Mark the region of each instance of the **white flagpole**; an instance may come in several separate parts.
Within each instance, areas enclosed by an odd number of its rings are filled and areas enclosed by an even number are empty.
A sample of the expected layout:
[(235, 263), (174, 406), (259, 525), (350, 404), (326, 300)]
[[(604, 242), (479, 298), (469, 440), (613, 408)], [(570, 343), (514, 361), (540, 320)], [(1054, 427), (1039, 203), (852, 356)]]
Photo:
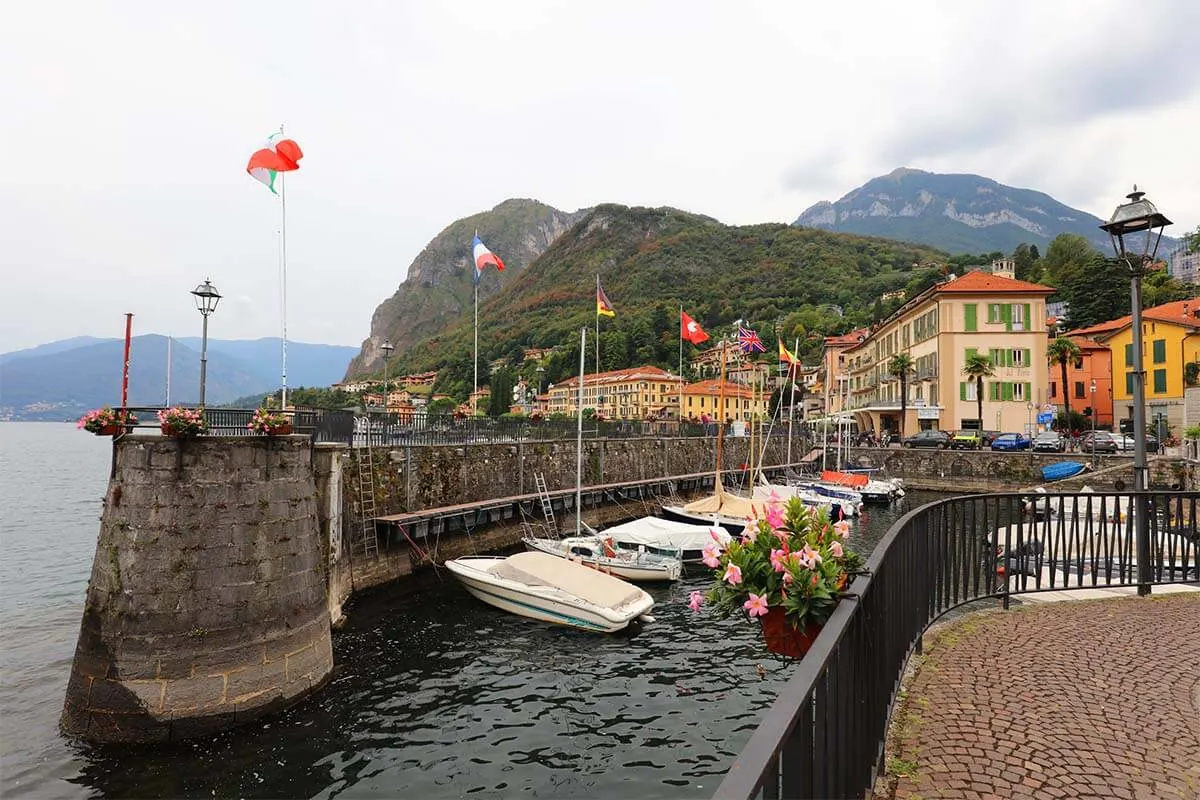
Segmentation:
[[(473, 417), (477, 414), (478, 372), (478, 329), (479, 325), (478, 296), (478, 287), (481, 276), (479, 268), (475, 263), (474, 252), (472, 249), (470, 260), (473, 283), (474, 307), (473, 365), (473, 391), (471, 401)], [(474, 238), (478, 240), (478, 229), (475, 229)]]
[(586, 348), (586, 326), (582, 326), (581, 331), (581, 342), (579, 386), (577, 392), (577, 423), (576, 494), (575, 498), (576, 516), (576, 537), (581, 534), (581, 492), (582, 470), (582, 444), (584, 389)]
[[(286, 172), (280, 172), (281, 190), (281, 244), (280, 248), (281, 258), (281, 381), (282, 385), (281, 398), (281, 410), (287, 409), (287, 282), (286, 259)], [(284, 130), (284, 124), (280, 124), (280, 135)]]
[(682, 322), (683, 306), (680, 302), (679, 330), (680, 328), (679, 351), (679, 370), (678, 374), (680, 378), (678, 400), (679, 398), (678, 424), (679, 422), (678, 430), (681, 432), (683, 405), (683, 398), (685, 382), (683, 379), (682, 369), (683, 357), (683, 331)]
[(595, 325), (596, 329), (595, 346), (595, 367), (596, 375), (600, 373), (599, 349), (600, 345), (599, 336), (599, 324), (600, 318), (598, 301), (600, 288), (599, 276), (597, 272), (596, 277), (596, 284), (597, 290), (596, 297), (597, 301), (596, 308), (596, 318)]
[(164, 407), (170, 407), (171, 383), (172, 346), (173, 337), (168, 335), (167, 339), (166, 376), (165, 399)]

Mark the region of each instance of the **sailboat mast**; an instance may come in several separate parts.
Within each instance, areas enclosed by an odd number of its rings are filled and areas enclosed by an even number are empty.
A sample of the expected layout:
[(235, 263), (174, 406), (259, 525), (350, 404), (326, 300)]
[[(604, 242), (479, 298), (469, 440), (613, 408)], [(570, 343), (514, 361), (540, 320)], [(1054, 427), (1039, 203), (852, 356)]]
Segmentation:
[(718, 495), (722, 493), (721, 477), (723, 446), (724, 423), (721, 415), (724, 409), (725, 401), (726, 359), (726, 343), (723, 338), (721, 345), (721, 364), (718, 399), (718, 405), (716, 416), (717, 428), (716, 457), (715, 490)]
[(578, 537), (581, 532), (581, 500), (583, 415), (586, 345), (586, 333), (587, 329), (586, 325), (581, 328), (580, 360), (579, 385), (577, 395), (577, 439), (576, 490), (575, 505), (576, 509), (575, 532)]
[[(790, 465), (792, 461), (792, 443), (796, 381), (799, 377), (796, 363), (793, 361), (788, 363), (787, 374), (790, 386), (787, 452), (786, 461)], [(797, 337), (793, 352), (794, 354), (799, 352), (798, 337)]]

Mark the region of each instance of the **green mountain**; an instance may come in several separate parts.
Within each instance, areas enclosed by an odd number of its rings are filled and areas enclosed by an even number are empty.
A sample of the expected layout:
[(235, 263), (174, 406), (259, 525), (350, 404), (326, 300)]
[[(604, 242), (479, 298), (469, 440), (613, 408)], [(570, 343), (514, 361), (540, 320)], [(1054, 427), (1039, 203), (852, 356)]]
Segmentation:
[(1042, 252), (1059, 233), (1079, 234), (1104, 253), (1110, 249), (1108, 238), (1098, 227), (1103, 221), (1094, 215), (1066, 206), (1043, 192), (1007, 186), (985, 177), (969, 174), (940, 174), (904, 168), (873, 179), (833, 203), (822, 201), (801, 213), (794, 225), (922, 243), (953, 253), (1011, 252), (1021, 243), (1037, 245)]
[[(822, 335), (843, 332), (891, 310), (900, 300), (881, 301), (882, 294), (905, 289), (910, 295), (932, 283), (947, 255), (926, 247), (777, 224), (726, 226), (711, 218), (668, 208), (635, 208), (607, 204), (587, 211), (521, 272), (504, 282), (499, 291), (480, 304), (480, 384), (487, 384), (488, 363), (501, 357), (519, 363), (521, 347), (561, 347), (537, 377), (553, 382), (577, 371), (579, 328), (595, 326), (595, 283), (597, 274), (617, 314), (601, 320), (601, 367), (608, 369), (646, 362), (676, 368), (679, 355), (679, 311), (681, 306), (715, 338), (729, 331), (735, 320), (744, 319), (758, 329), (773, 359), (776, 332), (788, 340), (803, 338), (802, 354), (811, 360)], [(395, 353), (392, 372), (443, 368), (438, 389), (461, 395), (471, 387), (472, 315), (468, 304), (425, 338)], [(595, 368), (589, 335), (589, 369)], [(687, 344), (685, 357), (696, 351)]]
[(429, 243), (408, 268), (406, 278), (393, 295), (378, 306), (372, 318), (370, 335), (345, 373), (348, 378), (381, 371), (383, 363), (379, 346), (388, 338), (396, 348), (398, 356), (437, 331), (473, 314), (473, 238), (477, 234), (486, 245), (504, 261), (505, 270), (499, 271), (489, 268), (480, 280), (479, 295), (481, 304), (518, 278), (524, 269), (540, 255), (585, 212), (566, 213), (536, 201), (525, 199), (509, 199), (490, 210), (456, 221), (443, 230)]

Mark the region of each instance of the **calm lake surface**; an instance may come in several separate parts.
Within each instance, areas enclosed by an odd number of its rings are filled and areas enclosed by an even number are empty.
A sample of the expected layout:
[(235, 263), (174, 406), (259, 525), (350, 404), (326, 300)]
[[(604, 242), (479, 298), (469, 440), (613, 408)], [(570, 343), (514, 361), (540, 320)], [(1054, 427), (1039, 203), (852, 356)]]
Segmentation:
[[(110, 440), (85, 434), (68, 423), (0, 423), (0, 626), (0, 797), (160, 797), (501, 797), (708, 798), (789, 673), (790, 662), (767, 655), (754, 627), (736, 618), (720, 621), (686, 608), (687, 593), (708, 583), (702, 575), (654, 591), (656, 622), (631, 635), (605, 637), (527, 621), (474, 601), (449, 575), (417, 592), (377, 592), (350, 606), (348, 626), (334, 636), (335, 674), (326, 689), (293, 710), (208, 740), (153, 747), (97, 747), (62, 738), (57, 727), (87, 585), (111, 459)], [(901, 513), (938, 495), (913, 491), (899, 508), (870, 507), (849, 540), (865, 554)]]

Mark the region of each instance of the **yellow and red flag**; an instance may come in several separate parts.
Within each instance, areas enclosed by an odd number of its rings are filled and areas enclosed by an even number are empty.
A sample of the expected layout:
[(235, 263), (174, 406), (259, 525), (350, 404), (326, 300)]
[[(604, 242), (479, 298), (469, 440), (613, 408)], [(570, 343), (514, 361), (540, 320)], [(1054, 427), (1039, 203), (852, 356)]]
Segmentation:
[(597, 281), (596, 306), (596, 314), (605, 316), (615, 317), (615, 311), (599, 283)]

